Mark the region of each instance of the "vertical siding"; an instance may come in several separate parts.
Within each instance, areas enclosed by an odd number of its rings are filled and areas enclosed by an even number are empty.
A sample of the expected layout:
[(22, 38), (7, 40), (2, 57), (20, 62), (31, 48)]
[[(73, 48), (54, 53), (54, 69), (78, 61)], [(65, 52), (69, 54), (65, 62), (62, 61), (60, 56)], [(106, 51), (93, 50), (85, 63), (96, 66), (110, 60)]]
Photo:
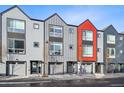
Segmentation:
[[(63, 55), (61, 56), (54, 56), (54, 59), (52, 60), (50, 55), (49, 54), (49, 47), (48, 45), (46, 46), (45, 47), (47, 51), (46, 50), (46, 54), (48, 54), (48, 60), (47, 57), (45, 56), (46, 61), (47, 59), (48, 61), (48, 62), (57, 60), (59, 62), (64, 62), (64, 72), (66, 72), (67, 66), (67, 61), (76, 61), (77, 59), (77, 55), (76, 57), (77, 53), (77, 34), (76, 27), (74, 27), (74, 31), (75, 30), (73, 34), (71, 34), (73, 35), (69, 34), (69, 27), (70, 27), (72, 26), (67, 26), (67, 24), (63, 22), (59, 16), (55, 15), (49, 19), (45, 21), (45, 42), (48, 41), (49, 41), (49, 26), (50, 24), (55, 25), (63, 26)], [(69, 44), (73, 44), (74, 46), (74, 50), (70, 51), (72, 50), (69, 50)]]
[(97, 37), (97, 50), (99, 47), (100, 51), (97, 51), (97, 62), (102, 63), (103, 63), (103, 50), (104, 52), (103, 47), (103, 32), (98, 31), (97, 34), (100, 34), (100, 37)]
[(2, 61), (2, 15), (0, 13), (0, 61)]

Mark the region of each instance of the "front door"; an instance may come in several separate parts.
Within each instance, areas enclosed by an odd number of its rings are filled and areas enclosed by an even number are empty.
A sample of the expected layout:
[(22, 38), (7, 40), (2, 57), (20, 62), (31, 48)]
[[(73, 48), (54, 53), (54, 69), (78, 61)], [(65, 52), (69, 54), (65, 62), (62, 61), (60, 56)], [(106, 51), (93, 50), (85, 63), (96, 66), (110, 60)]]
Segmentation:
[(31, 61), (31, 74), (37, 74), (42, 72), (42, 66), (41, 62), (37, 61)]

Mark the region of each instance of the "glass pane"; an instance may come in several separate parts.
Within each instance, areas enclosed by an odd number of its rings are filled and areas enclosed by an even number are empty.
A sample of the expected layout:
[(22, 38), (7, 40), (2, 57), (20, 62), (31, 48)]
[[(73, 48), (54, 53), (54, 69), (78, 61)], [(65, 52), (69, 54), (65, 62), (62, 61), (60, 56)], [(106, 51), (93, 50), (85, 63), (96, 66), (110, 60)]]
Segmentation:
[(21, 41), (15, 40), (15, 48), (25, 49), (24, 48), (24, 41)]
[(13, 40), (9, 39), (8, 42), (8, 48), (14, 48), (13, 44)]

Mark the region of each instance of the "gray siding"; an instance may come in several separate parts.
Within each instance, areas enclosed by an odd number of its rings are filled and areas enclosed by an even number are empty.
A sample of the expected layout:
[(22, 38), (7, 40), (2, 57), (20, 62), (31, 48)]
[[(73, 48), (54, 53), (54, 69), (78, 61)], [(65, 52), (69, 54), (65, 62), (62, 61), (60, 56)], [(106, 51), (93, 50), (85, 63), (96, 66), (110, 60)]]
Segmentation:
[[(118, 35), (118, 42), (117, 40), (118, 43), (116, 47), (118, 48), (116, 48), (117, 52), (116, 56), (117, 58), (116, 59), (118, 63), (124, 63), (124, 35)], [(123, 37), (123, 40), (120, 40), (120, 37)], [(121, 51), (122, 51), (122, 52), (121, 53)]]
[[(49, 41), (49, 25), (55, 25), (62, 26), (63, 28), (63, 55), (61, 56), (50, 56), (49, 53), (49, 46), (47, 45), (50, 45), (45, 43), (45, 50), (46, 50), (45, 52), (46, 56), (45, 54), (45, 59), (49, 62), (55, 61), (57, 60), (59, 62), (64, 62), (64, 71), (65, 73), (67, 69), (66, 64), (67, 66), (67, 61), (77, 61), (77, 28), (72, 26), (68, 26), (58, 15), (55, 15), (45, 21), (45, 42)], [(74, 33), (70, 34), (69, 32), (69, 28), (71, 27), (74, 28)], [(73, 50), (69, 50), (69, 44), (70, 44), (74, 45)], [(48, 58), (47, 60), (47, 56), (48, 54)], [(56, 39), (55, 41), (57, 41)]]
[(97, 51), (97, 62), (99, 63), (103, 63), (103, 43), (104, 45), (103, 40), (103, 32), (99, 31), (97, 31), (97, 34), (100, 34), (100, 37), (97, 36), (97, 50), (99, 47), (100, 51)]
[(2, 15), (0, 13), (0, 61), (2, 61)]
[[(117, 59), (118, 50), (117, 52), (118, 39), (119, 34), (118, 33), (115, 28), (111, 25), (106, 29), (104, 31), (104, 60), (106, 63), (106, 49), (110, 47), (111, 48), (115, 48), (115, 54), (116, 52), (115, 57), (116, 58), (113, 58), (109, 61), (112, 61), (108, 63), (112, 63), (117, 62), (116, 57)], [(115, 35), (115, 44), (107, 44), (107, 35), (111, 34), (109, 35)]]

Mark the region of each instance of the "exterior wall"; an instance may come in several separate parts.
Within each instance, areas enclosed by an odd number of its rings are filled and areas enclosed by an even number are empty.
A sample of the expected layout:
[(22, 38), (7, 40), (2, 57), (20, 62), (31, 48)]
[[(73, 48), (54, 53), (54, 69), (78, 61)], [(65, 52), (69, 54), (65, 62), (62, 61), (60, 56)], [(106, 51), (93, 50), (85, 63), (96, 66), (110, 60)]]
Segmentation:
[[(54, 61), (57, 60), (59, 62), (64, 62), (64, 73), (68, 72), (67, 71), (67, 61), (77, 61), (77, 56), (76, 58), (77, 52), (76, 54), (77, 50), (77, 46), (76, 46), (77, 44), (76, 39), (77, 41), (76, 37), (77, 33), (76, 31), (76, 27), (71, 26), (69, 26), (57, 15), (55, 15), (53, 16), (47, 20), (45, 22), (45, 42), (49, 41), (49, 25), (52, 24), (50, 25), (55, 25), (62, 26), (63, 28), (63, 55), (59, 56), (50, 56), (48, 50), (49, 50), (48, 46), (49, 44), (45, 46), (46, 53), (45, 57), (46, 57), (45, 59), (47, 60), (46, 54), (47, 56), (48, 54), (48, 62), (52, 62), (53, 61), (51, 57), (54, 57)], [(73, 50), (69, 50), (69, 44), (73, 44), (74, 45), (74, 49)], [(69, 28), (71, 28), (69, 27), (74, 28), (74, 33), (70, 34), (69, 32)], [(48, 70), (48, 68), (46, 67), (47, 69), (45, 70)]]
[(0, 63), (2, 60), (2, 15), (0, 13)]
[[(116, 62), (116, 59), (114, 58), (117, 58), (118, 50), (117, 52), (117, 47), (119, 34), (118, 33), (113, 26), (109, 26), (108, 28), (104, 30), (104, 60), (106, 63), (106, 49), (110, 47), (111, 49), (111, 47), (114, 48), (115, 48), (115, 54), (116, 52), (115, 56), (116, 57), (111, 59), (111, 63)], [(115, 35), (115, 44), (107, 44), (107, 35), (110, 35), (108, 34)]]
[[(44, 47), (43, 39), (44, 41), (43, 28), (44, 30), (43, 22), (35, 21), (31, 20), (26, 16), (17, 8), (16, 7), (7, 12), (3, 14), (2, 19), (2, 29), (3, 27), (2, 32), (3, 32), (2, 35), (3, 36), (2, 39), (2, 60), (6, 65), (6, 61), (15, 61), (17, 59), (20, 61), (26, 61), (27, 63), (27, 73), (29, 76), (30, 72), (30, 60), (39, 60), (44, 61), (43, 54), (43, 45)], [(25, 20), (26, 24), (26, 54), (13, 54), (9, 55), (7, 52), (7, 31), (6, 27), (7, 28), (5, 24), (7, 24), (6, 22), (8, 21), (5, 19), (10, 18), (16, 19)], [(40, 26), (40, 28), (37, 32), (34, 28), (33, 30), (33, 23), (38, 23)], [(40, 44), (39, 48), (34, 48), (33, 46), (33, 42), (36, 41), (40, 43)], [(11, 60), (10, 58), (11, 56)]]
[[(118, 52), (117, 46), (119, 42), (118, 43), (119, 35), (115, 28), (111, 25), (105, 29), (104, 32), (104, 60), (105, 64), (104, 69), (104, 73), (107, 73), (108, 72), (108, 68), (110, 63), (117, 63), (118, 62), (117, 59), (117, 55), (119, 51)], [(115, 58), (109, 58), (105, 57), (107, 56), (107, 50), (106, 49), (108, 48), (115, 48)], [(107, 35), (111, 34), (109, 35), (115, 35), (115, 44), (107, 44)]]
[[(118, 40), (116, 46), (117, 44), (116, 48), (117, 47), (116, 49), (117, 51), (116, 58), (117, 56), (116, 60), (119, 62), (117, 63), (124, 63), (124, 56), (123, 58), (124, 54), (124, 35), (123, 34), (119, 34), (121, 35), (118, 35)], [(121, 39), (120, 41), (120, 37), (123, 37), (122, 41)], [(122, 54), (121, 52), (122, 50)]]
[[(66, 61), (77, 61), (77, 27), (72, 26), (68, 26), (68, 30), (66, 31), (65, 32), (65, 38), (64, 36), (65, 40), (65, 45), (66, 51), (65, 49), (66, 54), (65, 52), (66, 57)], [(74, 30), (74, 32), (72, 33), (69, 32), (69, 28), (73, 28)], [(69, 46), (70, 44), (73, 45), (73, 49), (69, 49)]]
[[(77, 36), (78, 40), (78, 60), (81, 61), (88, 61), (86, 62), (90, 61), (88, 62), (95, 61), (96, 61), (96, 55), (97, 57), (96, 53), (97, 54), (96, 50), (97, 52), (97, 39), (96, 35), (97, 37), (97, 32), (95, 27), (93, 25), (89, 20), (86, 20), (86, 21), (82, 23), (82, 24), (78, 26), (78, 38)], [(91, 30), (93, 33), (93, 57), (82, 57), (83, 52), (82, 43), (83, 43), (82, 36), (82, 31), (84, 31), (85, 30)]]
[[(97, 63), (103, 63), (104, 62), (103, 59), (104, 59), (103, 56), (103, 44), (104, 46), (103, 37), (103, 32), (99, 31), (97, 31), (97, 50), (99, 47), (100, 51), (97, 51)], [(98, 34), (100, 34), (100, 37), (98, 37)]]

